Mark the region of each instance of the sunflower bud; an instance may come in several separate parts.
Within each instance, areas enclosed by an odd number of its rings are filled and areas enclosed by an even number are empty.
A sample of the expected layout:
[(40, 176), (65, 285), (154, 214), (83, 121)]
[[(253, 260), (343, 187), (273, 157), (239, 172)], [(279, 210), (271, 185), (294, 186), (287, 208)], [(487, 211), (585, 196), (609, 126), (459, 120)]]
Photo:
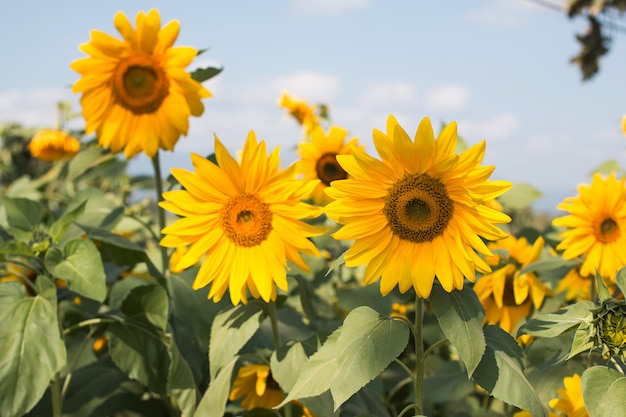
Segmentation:
[(620, 355), (626, 360), (626, 301), (609, 299), (603, 302), (594, 315), (594, 323), (596, 331), (596, 339), (597, 345), (601, 346), (603, 355), (607, 356), (612, 355)]

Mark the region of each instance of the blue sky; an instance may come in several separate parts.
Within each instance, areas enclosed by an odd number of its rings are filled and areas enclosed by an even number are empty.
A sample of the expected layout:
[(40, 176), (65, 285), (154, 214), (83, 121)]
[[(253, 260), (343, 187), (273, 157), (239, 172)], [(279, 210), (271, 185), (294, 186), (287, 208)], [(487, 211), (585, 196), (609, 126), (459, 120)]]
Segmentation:
[[(0, 3), (0, 55), (3, 59), (0, 81), (0, 124), (15, 120), (29, 126), (53, 127), (56, 117), (56, 102), (63, 99), (78, 104), (78, 98), (68, 87), (79, 78), (68, 65), (82, 55), (77, 46), (89, 40), (89, 31), (96, 28), (117, 36), (112, 20), (117, 10), (123, 10), (132, 21), (138, 10), (159, 9), (163, 22), (178, 18), (182, 28), (177, 44), (210, 49), (189, 66), (224, 66), (222, 74), (204, 84), (215, 96), (207, 101), (204, 116), (192, 119), (189, 136), (180, 140), (175, 152), (161, 155), (164, 167), (191, 167), (189, 152), (212, 153), (214, 132), (233, 152), (241, 147), (250, 129), (272, 146), (280, 145), (284, 166), (296, 159), (294, 147), (301, 139), (301, 130), (276, 103), (283, 89), (309, 101), (329, 103), (333, 122), (348, 129), (353, 136), (358, 136), (373, 155), (372, 128), (384, 129), (387, 114), (394, 114), (409, 133), (413, 134), (423, 116), (429, 116), (436, 127), (442, 121), (457, 121), (460, 135), (471, 144), (487, 139), (486, 164), (497, 166), (492, 178), (531, 183), (546, 195), (536, 206), (541, 209), (551, 209), (564, 197), (576, 194), (578, 183), (590, 181), (589, 171), (611, 157), (624, 164), (626, 139), (621, 132), (620, 119), (626, 112), (624, 69), (626, 65), (626, 35), (615, 34), (610, 54), (601, 60), (601, 73), (591, 81), (583, 84), (579, 69), (567, 61), (580, 50), (573, 35), (586, 27), (584, 18), (568, 19), (565, 15), (524, 0), (474, 0), (470, 1), (376, 0), (168, 1), (117, 1), (95, 2), (60, 0), (54, 2), (26, 0)], [(149, 173), (151, 165), (144, 155), (131, 161), (131, 173)]]

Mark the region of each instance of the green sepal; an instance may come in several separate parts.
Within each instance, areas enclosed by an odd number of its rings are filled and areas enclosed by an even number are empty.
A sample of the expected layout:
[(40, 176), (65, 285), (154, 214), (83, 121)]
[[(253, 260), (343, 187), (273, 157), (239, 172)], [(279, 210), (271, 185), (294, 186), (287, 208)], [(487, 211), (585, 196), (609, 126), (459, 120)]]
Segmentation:
[(192, 79), (200, 83), (208, 80), (214, 77), (220, 73), (224, 68), (208, 67), (204, 68), (199, 68), (191, 72)]

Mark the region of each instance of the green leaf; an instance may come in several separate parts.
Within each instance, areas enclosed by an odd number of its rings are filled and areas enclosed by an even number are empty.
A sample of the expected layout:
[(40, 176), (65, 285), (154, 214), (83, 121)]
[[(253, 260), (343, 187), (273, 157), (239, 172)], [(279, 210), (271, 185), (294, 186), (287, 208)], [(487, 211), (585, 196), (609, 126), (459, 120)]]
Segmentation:
[(562, 268), (569, 270), (581, 261), (575, 260), (566, 260), (557, 256), (556, 258), (542, 259), (531, 263), (522, 269), (519, 273), (520, 275), (526, 273), (533, 272), (539, 274), (545, 274), (552, 271)]
[(98, 301), (104, 301), (106, 294), (106, 279), (103, 264), (98, 250), (93, 242), (89, 240), (80, 239), (76, 239), (67, 242), (62, 250), (55, 246), (51, 247), (46, 253), (44, 261), (46, 266), (51, 273), (57, 277), (68, 281), (68, 288), (85, 297)]
[(626, 417), (626, 407), (620, 406), (621, 402), (626, 396), (626, 377), (614, 370), (605, 366), (594, 366), (584, 371), (581, 377), (582, 381), (582, 392), (585, 405), (590, 417)]
[(34, 230), (41, 222), (44, 210), (43, 205), (39, 202), (23, 198), (13, 198), (1, 197), (1, 200), (4, 206), (9, 226), (24, 230)]
[(282, 346), (277, 350), (272, 353), (270, 360), (270, 364), (272, 375), (276, 381), (285, 392), (290, 392), (297, 380), (301, 369), (308, 359), (304, 349), (301, 343), (296, 342), (291, 345), (286, 345)]
[(26, 243), (22, 241), (18, 240), (10, 240), (8, 241), (0, 241), (0, 254), (9, 255), (25, 255), (29, 256), (34, 254), (32, 248)]
[(317, 396), (329, 390), (332, 379), (334, 378), (337, 367), (337, 344), (342, 328), (340, 327), (333, 332), (326, 340), (316, 353), (311, 356), (303, 366), (293, 387), (285, 399), (278, 407), (281, 407), (294, 399), (298, 399)]
[(195, 410), (198, 398), (198, 393), (193, 374), (188, 364), (182, 356), (177, 348), (176, 344), (172, 344), (172, 360), (168, 390), (171, 396), (176, 399), (176, 403), (184, 416), (191, 416)]
[(91, 147), (80, 152), (69, 161), (67, 180), (73, 181), (89, 169), (97, 166), (113, 157), (113, 155), (99, 147)]
[(522, 209), (529, 206), (534, 201), (542, 197), (544, 195), (533, 186), (527, 183), (515, 183), (506, 193), (499, 197), (499, 202), (507, 209)]
[(468, 378), (459, 361), (446, 362), (431, 376), (424, 379), (424, 397), (430, 402), (442, 403), (461, 400), (475, 390), (475, 384)]
[(201, 83), (219, 74), (224, 68), (208, 67), (205, 68), (199, 68), (195, 70), (191, 73), (191, 77), (196, 81)]
[(53, 377), (66, 363), (66, 349), (60, 333), (55, 304), (51, 303), (43, 296), (28, 297), (22, 284), (9, 282), (0, 284), (0, 315), (4, 323), (0, 327), (0, 414), (4, 416), (22, 415), (34, 407), (43, 395)]
[(483, 359), (472, 376), (473, 380), (495, 397), (507, 403), (526, 410), (535, 417), (546, 417), (547, 413), (540, 399), (527, 379), (523, 371), (522, 360), (522, 352), (514, 339), (502, 329), (493, 325), (485, 327), (485, 338), (487, 345)]
[(344, 256), (345, 252), (338, 257), (338, 258), (333, 261), (326, 273), (325, 276), (326, 277), (333, 271), (342, 265), (345, 264), (345, 260)]
[(595, 343), (594, 343), (592, 335), (589, 330), (589, 324), (583, 321), (576, 330), (574, 336), (571, 347), (570, 352), (567, 359), (570, 359), (582, 352), (588, 351), (594, 347)]
[(234, 357), (220, 369), (216, 377), (212, 379), (208, 388), (205, 392), (194, 414), (194, 417), (215, 416), (224, 416), (226, 405), (228, 400), (234, 368), (238, 358)]
[(351, 311), (345, 319), (337, 343), (337, 367), (335, 375), (330, 384), (330, 389), (334, 400), (335, 410), (361, 388), (381, 373), (389, 363), (398, 357), (406, 347), (409, 337), (409, 329), (405, 323), (382, 316), (374, 310), (368, 307), (360, 307)]
[(66, 211), (63, 215), (48, 228), (48, 233), (52, 238), (54, 243), (58, 243), (61, 239), (67, 230), (73, 223), (84, 211), (86, 205), (86, 201), (82, 201), (81, 203), (70, 210)]
[(595, 281), (597, 290), (597, 294), (600, 301), (603, 301), (612, 298), (611, 294), (599, 272), (596, 269)]
[(123, 319), (109, 325), (107, 329), (107, 335), (110, 341), (109, 345), (111, 356), (116, 365), (130, 377), (139, 381), (152, 391), (161, 394), (165, 394), (167, 390), (171, 358), (171, 339), (163, 330), (167, 322), (167, 296), (164, 289), (157, 285), (135, 287), (129, 294), (122, 306), (122, 310), (127, 316)]
[(143, 252), (145, 249), (125, 237), (105, 229), (88, 226), (89, 225), (79, 224), (79, 227), (83, 229), (89, 238), (98, 242), (110, 244), (110, 245), (138, 252)]
[(618, 288), (621, 290), (622, 294), (626, 294), (626, 267), (622, 267), (617, 273), (615, 278), (617, 283)]
[(209, 357), (210, 373), (211, 379), (215, 377), (221, 367), (227, 364), (253, 336), (260, 326), (262, 318), (262, 309), (258, 305), (250, 303), (245, 305), (239, 305), (222, 312), (215, 317), (211, 330), (211, 335), (209, 349)]
[(593, 176), (596, 173), (600, 173), (604, 175), (609, 175), (613, 171), (619, 172), (621, 170), (619, 162), (615, 159), (608, 159), (600, 164), (600, 165), (594, 168), (589, 174), (589, 176)]
[(583, 322), (590, 322), (593, 318), (593, 313), (590, 311), (596, 307), (591, 301), (580, 301), (574, 304), (569, 305), (562, 309), (552, 313), (541, 314), (531, 319), (520, 328), (520, 333), (525, 333), (541, 337), (553, 337), (561, 334), (569, 330)]
[(433, 311), (445, 335), (458, 352), (465, 365), (468, 375), (471, 376), (483, 357), (486, 345), (483, 330), (483, 325), (485, 314), (484, 309), (472, 288), (468, 287), (448, 293), (441, 286), (435, 285), (432, 290), (430, 300)]

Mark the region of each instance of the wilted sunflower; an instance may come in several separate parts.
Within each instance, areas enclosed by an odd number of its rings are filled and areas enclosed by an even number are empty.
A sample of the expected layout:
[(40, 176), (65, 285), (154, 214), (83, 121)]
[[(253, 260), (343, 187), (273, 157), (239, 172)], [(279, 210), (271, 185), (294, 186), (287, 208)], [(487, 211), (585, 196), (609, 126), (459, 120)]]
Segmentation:
[(549, 401), (549, 406), (555, 410), (560, 412), (562, 416), (569, 417), (587, 417), (589, 416), (584, 403), (582, 393), (582, 381), (580, 375), (575, 374), (570, 377), (565, 377), (563, 381), (564, 385), (564, 389), (558, 389), (557, 392), (559, 397)]
[(288, 92), (283, 92), (278, 102), (278, 105), (288, 110), (290, 115), (298, 121), (303, 126), (305, 134), (309, 134), (315, 127), (319, 125), (319, 118), (315, 111), (314, 107), (310, 106), (306, 100), (299, 99), (292, 96)]
[(175, 248), (188, 245), (188, 249), (175, 266), (180, 271), (204, 259), (193, 284), (194, 290), (212, 283), (208, 296), (218, 302), (228, 288), (233, 305), (240, 301), (246, 302), (248, 288), (254, 298), (261, 298), (266, 301), (275, 300), (277, 287), (287, 291), (286, 269), (288, 260), (305, 272), (310, 270), (300, 254), (319, 255), (318, 248), (307, 238), (321, 234), (326, 230), (300, 221), (321, 215), (321, 209), (302, 202), (311, 192), (318, 182), (298, 180), (295, 164), (282, 171), (278, 168), (279, 154), (278, 147), (268, 156), (265, 141), (257, 142), (254, 132), (250, 132), (243, 149), (241, 162), (236, 162), (216, 136), (215, 149), (217, 165), (197, 154), (191, 154), (195, 172), (174, 168), (171, 173), (185, 189), (163, 193), (165, 201), (160, 203), (161, 207), (183, 218), (162, 230), (166, 235), (161, 241), (162, 246)]
[(478, 254), (492, 255), (481, 238), (492, 240), (507, 236), (496, 224), (510, 221), (509, 216), (486, 206), (485, 202), (503, 194), (512, 185), (505, 181), (487, 181), (495, 167), (480, 166), (485, 152), (485, 141), (481, 142), (460, 155), (455, 153), (457, 139), (456, 122), (447, 125), (436, 141), (429, 118), (422, 119), (413, 142), (392, 115), (388, 117), (386, 134), (374, 129), (374, 144), (382, 160), (375, 159), (357, 147), (352, 149), (352, 155), (338, 155), (337, 160), (351, 178), (333, 182), (326, 192), (335, 200), (326, 206), (328, 216), (344, 226), (333, 235), (338, 240), (355, 240), (344, 256), (348, 267), (366, 264), (364, 283), (370, 284), (380, 277), (380, 291), (385, 296), (397, 285), (403, 294), (412, 286), (419, 297), (429, 297), (435, 276), (447, 292), (463, 288), (464, 276), (473, 282), (476, 270), (489, 273), (490, 268)]
[(583, 184), (579, 185), (579, 196), (567, 198), (556, 207), (571, 214), (552, 220), (554, 225), (569, 228), (560, 235), (563, 240), (557, 245), (557, 250), (564, 250), (562, 257), (567, 260), (584, 255), (585, 259), (580, 269), (580, 276), (595, 275), (596, 268), (604, 278), (613, 278), (618, 270), (626, 264), (626, 196), (624, 184), (624, 179), (617, 179), (613, 171), (606, 179), (599, 172), (593, 176), (591, 185)]
[(272, 377), (270, 367), (264, 364), (249, 364), (241, 367), (236, 375), (228, 400), (235, 401), (243, 397), (241, 405), (244, 409), (249, 410), (257, 408), (271, 409), (282, 402), (284, 395), (278, 384)]
[(173, 19), (162, 28), (158, 11), (154, 9), (147, 13), (138, 12), (135, 29), (122, 11), (118, 12), (114, 18), (115, 27), (122, 36), (122, 40), (97, 30), (92, 30), (90, 42), (80, 45), (80, 50), (90, 56), (73, 62), (70, 67), (83, 77), (71, 87), (74, 92), (82, 93), (81, 102), (87, 134), (95, 132), (100, 145), (114, 152), (124, 151), (125, 157), (130, 158), (143, 151), (150, 157), (154, 156), (160, 148), (172, 151), (181, 134), (187, 135), (189, 124), (189, 116), (200, 116), (205, 109), (200, 99), (211, 97), (211, 93), (193, 79), (185, 70), (199, 52), (194, 48), (185, 46), (173, 46), (180, 29), (180, 23)]
[(80, 143), (77, 139), (70, 136), (64, 132), (56, 130), (44, 129), (34, 135), (29, 144), (29, 150), (32, 156), (43, 161), (52, 161), (70, 158), (77, 154), (80, 149)]
[(330, 185), (332, 181), (348, 178), (348, 174), (337, 161), (336, 156), (349, 154), (351, 146), (358, 146), (358, 138), (352, 138), (346, 142), (347, 130), (336, 126), (331, 126), (327, 134), (321, 126), (317, 126), (311, 132), (310, 137), (310, 141), (304, 141), (299, 144), (298, 151), (300, 158), (300, 170), (304, 174), (304, 178), (311, 180), (319, 178), (320, 182), (316, 187), (311, 196), (312, 200), (319, 205), (323, 205), (331, 201), (323, 190)]
[(545, 240), (541, 237), (537, 238), (533, 245), (529, 245), (526, 238), (516, 238), (511, 235), (505, 239), (488, 244), (491, 250), (505, 250), (509, 255), (498, 255), (487, 258), (487, 262), (495, 268), (494, 272), (483, 276), (476, 281), (474, 289), (485, 310), (485, 321), (489, 324), (498, 324), (503, 330), (510, 332), (514, 329), (519, 321), (530, 314), (532, 307), (539, 308), (543, 302), (546, 295), (552, 295), (552, 291), (535, 276), (533, 272), (520, 273), (525, 267), (539, 259)]

